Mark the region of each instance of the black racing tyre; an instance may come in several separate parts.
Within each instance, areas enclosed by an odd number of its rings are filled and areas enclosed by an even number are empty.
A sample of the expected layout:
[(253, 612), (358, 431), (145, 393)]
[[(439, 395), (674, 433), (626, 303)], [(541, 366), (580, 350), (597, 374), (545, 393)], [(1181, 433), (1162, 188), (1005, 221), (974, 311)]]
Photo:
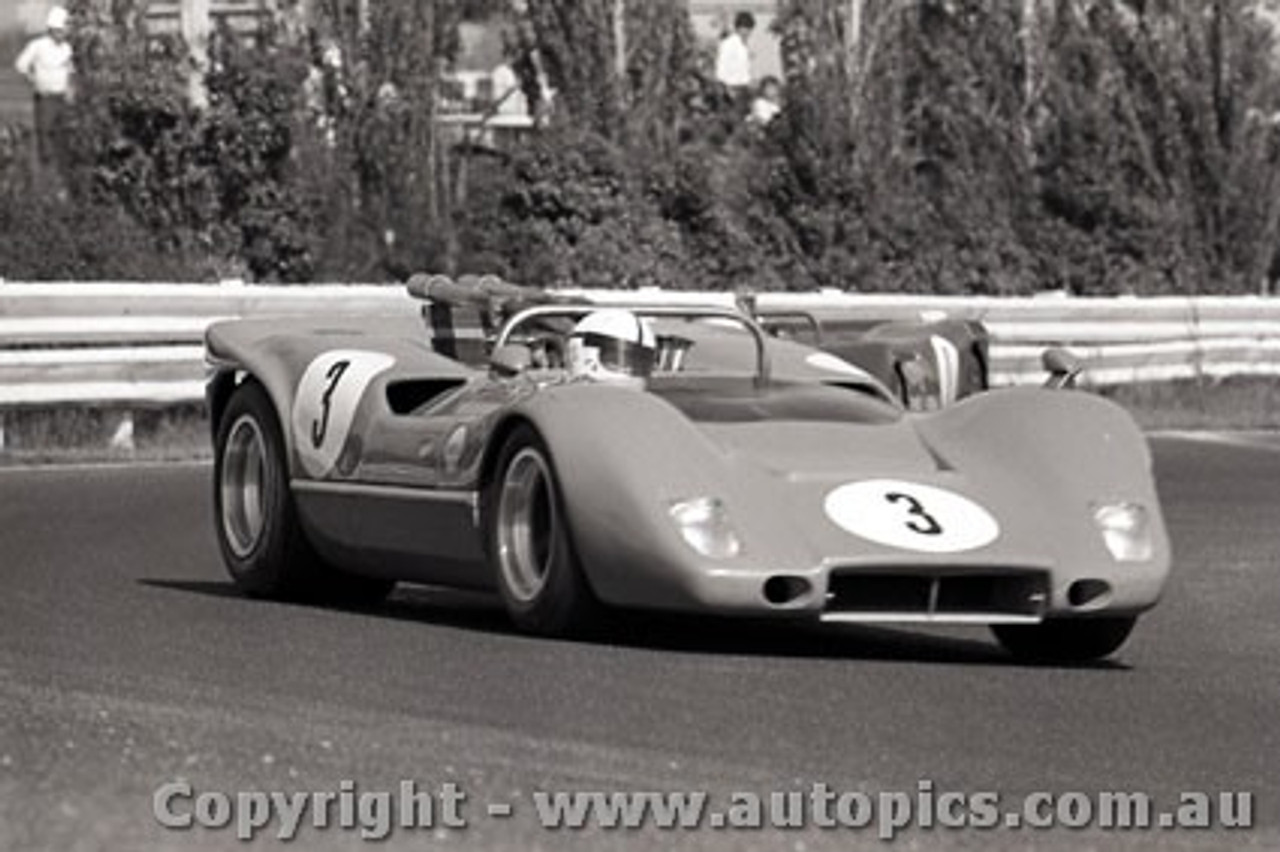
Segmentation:
[(275, 599), (304, 600), (363, 605), (383, 600), (393, 587), (395, 582), (341, 573), (322, 562), (309, 543), (299, 522), (289, 482), (285, 445), (273, 404), (260, 384), (250, 379), (234, 391), (219, 422), (215, 445), (214, 476), (215, 529), (224, 561), (236, 586), (251, 596)]
[(1032, 661), (1055, 663), (1082, 663), (1095, 661), (1107, 657), (1120, 648), (1130, 635), (1137, 621), (1136, 616), (1110, 616), (1106, 617), (1067, 619), (1051, 619), (1035, 625), (993, 625), (991, 629), (1001, 645), (1016, 657)]
[(527, 632), (544, 635), (578, 634), (595, 626), (600, 606), (587, 582), (576, 555), (550, 453), (542, 439), (532, 427), (523, 424), (514, 429), (503, 444), (483, 503), (486, 550), (503, 603), (516, 627)]

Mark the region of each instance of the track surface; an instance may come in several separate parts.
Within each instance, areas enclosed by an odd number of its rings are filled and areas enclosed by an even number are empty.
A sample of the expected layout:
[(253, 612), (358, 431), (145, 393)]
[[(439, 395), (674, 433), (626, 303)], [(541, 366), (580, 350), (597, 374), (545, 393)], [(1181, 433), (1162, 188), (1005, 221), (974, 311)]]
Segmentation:
[[(235, 595), (225, 578), (210, 526), (209, 467), (0, 470), (0, 850), (239, 848), (231, 831), (164, 831), (152, 818), (152, 792), (162, 783), (185, 778), (197, 790), (336, 791), (345, 778), (362, 790), (396, 790), (402, 778), (428, 789), (453, 780), (468, 794), (468, 829), (397, 832), (383, 848), (859, 849), (879, 846), (865, 831), (553, 833), (536, 827), (528, 800), (533, 789), (807, 790), (816, 781), (841, 790), (914, 792), (925, 778), (939, 791), (998, 791), (1008, 798), (1032, 791), (1142, 790), (1163, 803), (1183, 790), (1254, 792), (1256, 829), (1248, 832), (908, 831), (894, 848), (1280, 849), (1280, 511), (1280, 441), (1264, 436), (1224, 439), (1154, 438), (1159, 483), (1177, 555), (1175, 576), (1162, 605), (1145, 618), (1114, 664), (1079, 669), (1023, 667), (1003, 656), (983, 631), (776, 631), (706, 623), (643, 621), (612, 642), (548, 642), (514, 635), (489, 602), (416, 589), (369, 613), (254, 602)], [(307, 830), (297, 849), (353, 848), (354, 832)], [(487, 819), (484, 804), (513, 802), (515, 817)]]

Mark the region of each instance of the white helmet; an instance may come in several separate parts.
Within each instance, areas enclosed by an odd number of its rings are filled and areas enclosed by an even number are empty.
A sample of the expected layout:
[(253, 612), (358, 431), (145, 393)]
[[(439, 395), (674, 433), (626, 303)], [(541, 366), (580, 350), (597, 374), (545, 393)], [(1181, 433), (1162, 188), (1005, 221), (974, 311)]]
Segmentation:
[(54, 6), (49, 10), (46, 20), (46, 30), (62, 31), (67, 29), (69, 21), (69, 15), (66, 9), (61, 6)]
[(631, 311), (620, 309), (602, 309), (589, 314), (577, 323), (568, 338), (568, 366), (573, 376), (605, 381), (614, 381), (642, 379), (651, 373), (656, 359), (656, 338), (650, 326)]

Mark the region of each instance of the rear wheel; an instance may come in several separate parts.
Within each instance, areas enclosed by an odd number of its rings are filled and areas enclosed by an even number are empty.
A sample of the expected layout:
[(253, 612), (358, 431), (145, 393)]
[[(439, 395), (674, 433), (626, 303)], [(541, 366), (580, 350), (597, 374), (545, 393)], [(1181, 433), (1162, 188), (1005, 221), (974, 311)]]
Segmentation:
[(289, 483), (284, 441), (274, 407), (262, 386), (251, 380), (234, 390), (219, 424), (215, 445), (214, 496), (217, 536), (224, 561), (236, 586), (251, 596), (279, 599), (302, 599), (366, 605), (385, 598), (395, 584), (391, 581), (353, 576), (337, 571), (320, 560), (306, 538), (298, 519)]
[(558, 635), (587, 629), (595, 619), (599, 607), (578, 562), (568, 527), (551, 457), (543, 441), (531, 427), (521, 425), (514, 430), (503, 445), (485, 500), (485, 522), (487, 551), (505, 607), (514, 623), (522, 630), (545, 635)]
[(1105, 658), (1120, 648), (1130, 635), (1137, 621), (1136, 616), (1114, 616), (1110, 617), (1048, 620), (1037, 625), (993, 625), (992, 630), (999, 642), (1016, 657), (1041, 662), (1088, 662)]

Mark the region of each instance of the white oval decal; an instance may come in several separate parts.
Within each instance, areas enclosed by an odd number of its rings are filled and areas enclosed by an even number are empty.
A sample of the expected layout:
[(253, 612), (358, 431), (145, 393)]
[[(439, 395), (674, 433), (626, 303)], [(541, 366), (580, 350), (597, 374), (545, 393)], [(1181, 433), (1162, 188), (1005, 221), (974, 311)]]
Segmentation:
[(309, 364), (298, 385), (292, 412), (292, 428), (296, 446), (304, 471), (313, 478), (326, 477), (336, 464), (348, 437), (363, 394), (371, 381), (394, 364), (396, 359), (384, 353), (355, 350), (334, 350), (320, 355)]
[(970, 499), (937, 487), (902, 481), (882, 479), (850, 483), (829, 491), (824, 502), (825, 513), (834, 523), (852, 534), (888, 546), (928, 553), (953, 553), (976, 549), (989, 544), (999, 536), (999, 524), (988, 511)]

